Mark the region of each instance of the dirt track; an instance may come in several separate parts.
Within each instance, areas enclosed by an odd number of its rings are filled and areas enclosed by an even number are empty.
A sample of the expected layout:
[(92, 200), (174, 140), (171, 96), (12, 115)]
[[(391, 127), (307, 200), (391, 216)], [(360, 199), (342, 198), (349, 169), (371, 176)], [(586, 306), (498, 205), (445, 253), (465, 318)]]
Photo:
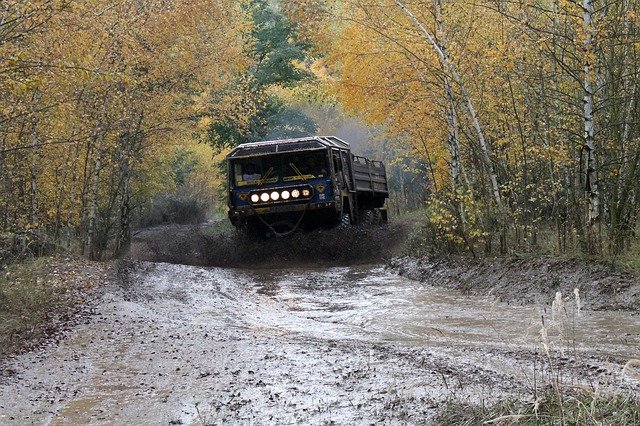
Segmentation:
[[(190, 424), (246, 423), (269, 424), (296, 423), (423, 423), (434, 417), (449, 398), (485, 403), (509, 394), (530, 398), (534, 382), (540, 385), (554, 370), (565, 384), (579, 384), (604, 390), (622, 387), (639, 393), (640, 383), (628, 376), (621, 377), (622, 366), (640, 347), (640, 317), (631, 313), (578, 311), (570, 299), (562, 310), (552, 309), (550, 300), (537, 306), (513, 306), (488, 298), (463, 295), (399, 276), (392, 270), (364, 264), (365, 256), (357, 245), (351, 247), (354, 265), (304, 267), (300, 257), (280, 242), (261, 246), (268, 257), (286, 253), (276, 268), (238, 269), (132, 261), (121, 263), (119, 284), (110, 287), (86, 323), (78, 326), (60, 343), (9, 361), (0, 380), (0, 424), (48, 423), (55, 424), (101, 423)], [(548, 356), (540, 343), (541, 316), (546, 320)], [(149, 247), (153, 239), (148, 234), (136, 255), (154, 256)], [(330, 263), (332, 254), (324, 254), (316, 247), (321, 263)]]

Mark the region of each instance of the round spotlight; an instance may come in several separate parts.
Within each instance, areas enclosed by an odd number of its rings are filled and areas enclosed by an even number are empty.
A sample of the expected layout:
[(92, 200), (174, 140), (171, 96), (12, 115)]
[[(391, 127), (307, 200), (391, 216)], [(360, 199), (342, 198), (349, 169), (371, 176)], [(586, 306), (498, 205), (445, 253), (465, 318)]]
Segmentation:
[(271, 193), (270, 196), (273, 201), (276, 201), (280, 198), (280, 194), (276, 191), (275, 191)]
[(294, 198), (298, 198), (300, 195), (300, 191), (298, 189), (294, 189), (291, 193), (291, 196)]
[(263, 193), (260, 195), (260, 199), (264, 202), (270, 201), (269, 200), (269, 194), (267, 193)]
[(251, 200), (254, 204), (255, 203), (259, 202), (260, 198), (258, 194), (252, 194), (251, 196)]
[(281, 196), (283, 200), (288, 200), (290, 197), (291, 195), (288, 190), (287, 192), (286, 190), (281, 193)]
[(310, 191), (308, 189), (304, 189), (302, 192), (303, 197), (309, 197), (310, 195)]

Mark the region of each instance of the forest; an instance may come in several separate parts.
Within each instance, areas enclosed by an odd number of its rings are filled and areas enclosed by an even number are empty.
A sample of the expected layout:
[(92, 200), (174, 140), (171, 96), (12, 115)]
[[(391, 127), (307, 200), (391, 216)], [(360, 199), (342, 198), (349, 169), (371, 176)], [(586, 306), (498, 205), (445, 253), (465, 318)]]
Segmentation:
[(640, 2), (633, 0), (515, 0), (280, 0), (183, 0), (4, 0), (0, 6), (0, 218), (3, 234), (39, 239), (98, 260), (124, 251), (135, 228), (154, 222), (150, 212), (159, 209), (160, 222), (176, 212), (162, 208), (173, 203), (224, 210), (224, 178), (220, 163), (229, 148), (241, 142), (334, 131), (341, 124), (356, 120), (369, 142), (363, 150), (388, 164), (393, 192), (389, 207), (396, 218), (418, 217), (414, 251), (468, 254), (474, 256), (529, 254), (639, 260), (638, 217), (640, 206), (640, 93)]

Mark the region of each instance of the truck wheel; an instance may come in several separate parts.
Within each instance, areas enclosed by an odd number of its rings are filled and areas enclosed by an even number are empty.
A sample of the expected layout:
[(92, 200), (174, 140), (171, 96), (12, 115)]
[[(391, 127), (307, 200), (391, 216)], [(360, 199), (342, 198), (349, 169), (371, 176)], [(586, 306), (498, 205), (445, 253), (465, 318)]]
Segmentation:
[(340, 218), (339, 228), (345, 228), (351, 225), (351, 217), (349, 213), (343, 213)]
[(380, 209), (379, 211), (381, 218), (383, 224), (386, 224), (388, 221), (388, 212), (386, 208), (382, 208), (384, 209)]
[(359, 211), (359, 223), (364, 226), (370, 226), (376, 223), (375, 212), (371, 210), (367, 209), (363, 209)]

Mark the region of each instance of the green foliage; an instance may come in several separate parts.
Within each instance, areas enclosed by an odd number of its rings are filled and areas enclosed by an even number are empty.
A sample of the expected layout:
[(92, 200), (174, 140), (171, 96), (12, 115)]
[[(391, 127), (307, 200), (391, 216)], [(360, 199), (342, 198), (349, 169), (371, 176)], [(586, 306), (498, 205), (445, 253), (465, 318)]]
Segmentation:
[(256, 62), (252, 70), (252, 74), (258, 87), (264, 87), (274, 85), (291, 86), (311, 77), (310, 73), (296, 64), (306, 60), (308, 46), (297, 38), (296, 25), (283, 13), (267, 0), (254, 0), (252, 7), (252, 15), (255, 26), (252, 34), (255, 41), (254, 52)]
[(243, 143), (271, 139), (304, 136), (316, 133), (317, 125), (304, 112), (289, 105), (281, 99), (274, 89), (285, 87), (289, 88), (313, 79), (313, 74), (307, 70), (304, 64), (308, 59), (309, 46), (297, 38), (297, 27), (278, 7), (268, 0), (253, 0), (249, 6), (254, 25), (251, 35), (253, 39), (252, 52), (253, 64), (247, 72), (246, 79), (250, 82), (253, 112), (245, 128), (240, 128), (234, 123), (223, 120), (212, 123), (208, 130), (208, 140), (218, 147), (230, 147)]
[(181, 186), (185, 184), (188, 178), (196, 168), (198, 161), (194, 153), (185, 149), (179, 149), (170, 162), (170, 166), (173, 173), (174, 182), (176, 186)]
[(267, 139), (290, 138), (312, 135), (317, 131), (317, 124), (303, 112), (297, 109), (288, 106), (276, 97), (273, 96), (269, 98), (269, 108), (265, 115), (265, 125), (258, 129), (253, 136), (254, 140)]
[[(245, 132), (241, 131), (235, 124), (224, 121), (211, 124), (207, 130), (207, 141), (214, 147), (219, 150), (229, 147), (232, 147), (241, 143), (249, 141)], [(251, 122), (253, 122), (253, 118), (252, 116)]]

